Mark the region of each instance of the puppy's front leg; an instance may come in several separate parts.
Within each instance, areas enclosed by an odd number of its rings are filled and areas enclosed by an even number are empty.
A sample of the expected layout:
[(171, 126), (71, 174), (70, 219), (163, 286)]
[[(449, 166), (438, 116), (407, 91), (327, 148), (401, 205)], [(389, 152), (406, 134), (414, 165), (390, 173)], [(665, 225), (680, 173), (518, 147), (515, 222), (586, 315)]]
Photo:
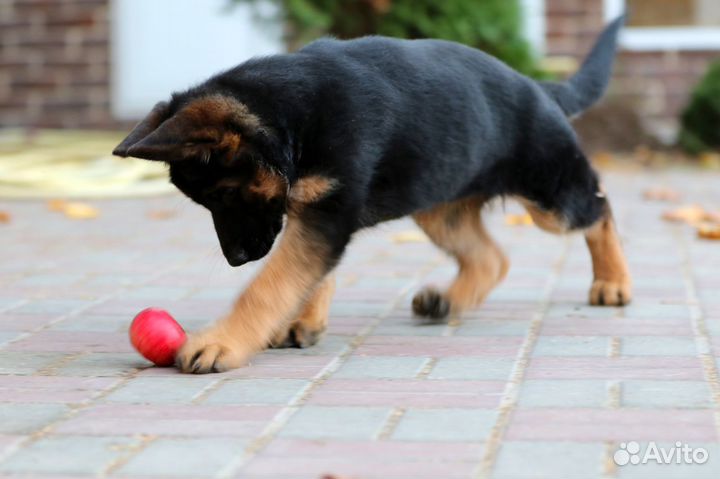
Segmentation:
[(264, 267), (247, 289), (237, 300), (231, 313), (203, 331), (190, 335), (176, 357), (176, 364), (183, 372), (198, 373), (218, 372), (242, 366), (252, 354), (264, 349), (277, 331), (287, 327), (288, 322), (297, 314), (304, 302), (335, 263), (331, 256), (331, 249), (320, 233), (305, 226), (299, 218), (291, 215), (279, 243)]

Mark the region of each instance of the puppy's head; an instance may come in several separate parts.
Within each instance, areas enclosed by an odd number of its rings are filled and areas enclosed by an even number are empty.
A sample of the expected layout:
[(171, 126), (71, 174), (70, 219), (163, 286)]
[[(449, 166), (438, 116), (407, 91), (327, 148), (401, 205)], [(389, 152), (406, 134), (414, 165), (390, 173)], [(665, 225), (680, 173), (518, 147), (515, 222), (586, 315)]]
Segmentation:
[(269, 132), (243, 104), (227, 96), (213, 95), (180, 100), (176, 98), (170, 103), (159, 103), (112, 153), (124, 157), (130, 156), (169, 164), (171, 181), (188, 197), (210, 210), (222, 250), (229, 264), (236, 267), (267, 255), (281, 228), (288, 188), (287, 178), (267, 158)]

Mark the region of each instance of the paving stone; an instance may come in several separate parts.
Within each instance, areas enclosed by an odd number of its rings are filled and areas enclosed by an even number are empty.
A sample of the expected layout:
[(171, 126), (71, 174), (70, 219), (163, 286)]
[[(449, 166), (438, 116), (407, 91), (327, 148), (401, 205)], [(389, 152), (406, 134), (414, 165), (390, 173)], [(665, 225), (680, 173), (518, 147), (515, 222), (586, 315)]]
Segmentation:
[(24, 352), (0, 350), (0, 374), (26, 375), (35, 373), (40, 370), (51, 366), (60, 362), (70, 355), (62, 353), (40, 353), (34, 352), (31, 354)]
[(99, 377), (108, 376), (125, 376), (138, 370), (144, 368), (149, 368), (151, 363), (145, 360), (136, 353), (115, 353), (93, 352), (88, 354), (74, 355), (68, 360), (61, 363), (55, 370), (57, 374), (61, 374), (67, 376), (95, 376)]
[(479, 380), (506, 380), (510, 375), (514, 366), (514, 358), (504, 358), (446, 357), (438, 360), (429, 375), (429, 379), (456, 379)]
[(659, 407), (672, 408), (713, 408), (713, 402), (710, 389), (707, 383), (698, 381), (642, 381), (635, 380), (622, 382), (622, 405), (626, 407), (647, 408)]
[(220, 471), (233, 460), (241, 457), (248, 440), (207, 438), (196, 439), (192, 438), (174, 439), (161, 438), (152, 442), (142, 450), (116, 472), (117, 476), (139, 476), (144, 477), (151, 476), (174, 477), (182, 476), (189, 477), (212, 477)]
[(377, 436), (390, 413), (391, 408), (349, 407), (335, 407), (305, 406), (292, 416), (286, 425), (279, 433), (279, 437), (288, 438), (327, 439), (372, 439)]
[(75, 416), (57, 426), (54, 431), (65, 434), (107, 436), (105, 435), (167, 435), (183, 437), (253, 437), (260, 433), (267, 423), (280, 411), (279, 407), (259, 406), (239, 406), (231, 405), (213, 406), (179, 405), (170, 404), (154, 405), (132, 404), (104, 404), (83, 410)]
[(532, 441), (505, 441), (501, 448), (491, 478), (496, 479), (580, 477), (587, 478), (595, 477), (600, 478), (603, 470), (605, 447), (604, 443), (583, 443)]
[(371, 356), (352, 356), (343, 364), (333, 376), (336, 378), (412, 378), (416, 376), (427, 363), (428, 358), (422, 357), (393, 357)]
[(169, 403), (178, 404), (189, 403), (207, 388), (220, 380), (217, 376), (208, 375), (204, 376), (179, 375), (174, 377), (153, 377), (133, 378), (107, 396), (105, 400), (109, 402), (144, 403), (148, 404), (157, 403)]
[(639, 336), (635, 337), (626, 337), (621, 339), (621, 354), (629, 356), (695, 356), (697, 351), (694, 338), (690, 337), (646, 337)]
[(397, 426), (392, 436), (393, 439), (402, 440), (431, 441), (482, 441), (486, 439), (497, 418), (497, 412), (493, 410), (471, 409), (408, 409)]
[(581, 337), (543, 336), (538, 339), (533, 350), (533, 356), (606, 356), (609, 348), (609, 341), (607, 337), (591, 337), (593, 336)]
[(607, 386), (605, 381), (597, 380), (528, 380), (523, 383), (519, 398), (520, 407), (536, 408), (545, 407), (589, 407), (602, 408), (607, 401)]
[(103, 391), (118, 383), (118, 379), (102, 378), (73, 378), (50, 376), (9, 376), (0, 378), (0, 402), (31, 403), (74, 403), (87, 401), (98, 395)]
[(22, 474), (85, 475), (95, 475), (99, 474), (116, 458), (132, 447), (138, 441), (134, 439), (109, 436), (105, 437), (67, 436), (51, 436), (39, 440), (17, 452), (4, 462), (0, 464), (0, 472)]
[(33, 404), (11, 403), (9, 404), (3, 404), (0, 408), (0, 434), (29, 434), (37, 431), (57, 420), (63, 417), (70, 409), (63, 405), (47, 404)]
[(600, 441), (627, 441), (629, 437), (633, 440), (676, 441), (714, 441), (716, 437), (712, 412), (708, 410), (674, 409), (656, 409), (652, 410), (632, 409), (545, 408), (541, 409), (519, 409), (514, 412), (506, 433), (506, 440), (573, 441), (587, 442)]
[(314, 405), (333, 406), (341, 406), (346, 405), (371, 407), (375, 406), (406, 407), (484, 408), (495, 408), (499, 403), (504, 391), (505, 383), (500, 381), (463, 381), (388, 379), (329, 379), (316, 388), (306, 403)]
[[(610, 477), (719, 477), (716, 411), (706, 357), (699, 358), (686, 288), (692, 282), (714, 355), (720, 350), (719, 248), (711, 242), (697, 241), (692, 230), (658, 220), (668, 205), (643, 201), (638, 191), (665, 182), (687, 193), (687, 202), (720, 203), (716, 174), (683, 172), (604, 173), (634, 278), (635, 300), (626, 308), (596, 308), (585, 303), (593, 269), (581, 234), (563, 239), (532, 228), (506, 228), (503, 208), (487, 209), (486, 222), (512, 261), (511, 273), (483, 304), (450, 323), (421, 324), (409, 309), (413, 293), (425, 284), (449, 284), (457, 266), (428, 241), (396, 245), (395, 234), (419, 229), (407, 218), (356, 236), (337, 272), (338, 284), (326, 337), (314, 348), (265, 351), (251, 359), (249, 366), (221, 374), (198, 377), (181, 374), (174, 368), (154, 368), (130, 347), (126, 330), (135, 313), (154, 303), (168, 310), (190, 331), (223, 315), (263, 262), (232, 269), (225, 264), (206, 211), (179, 196), (99, 201), (103, 216), (92, 222), (71, 222), (48, 211), (44, 201), (1, 202), (16, 220), (0, 237), (4, 257), (0, 264), (0, 461), (2, 477), (95, 477), (121, 456), (110, 477), (223, 477), (316, 479), (329, 472), (365, 479), (396, 477), (456, 479), (478, 476), (482, 461), (495, 466), (490, 477), (604, 477), (609, 446), (630, 440), (707, 445), (712, 461), (693, 470), (666, 466), (617, 467)], [(506, 392), (517, 392), (518, 403), (504, 421), (498, 421), (498, 408)], [(484, 445), (493, 427), (498, 427), (498, 454), (485, 457)], [(149, 220), (147, 211), (158, 208), (177, 212), (167, 221)], [(527, 361), (520, 355), (529, 338), (534, 340)], [(527, 339), (532, 319), (540, 319), (540, 329)], [(298, 406), (286, 407), (301, 390), (306, 394)], [(522, 213), (522, 207), (509, 201), (507, 211)]]
[(233, 379), (225, 382), (217, 389), (212, 392), (203, 402), (207, 404), (287, 404), (296, 396), (304, 391), (310, 383), (306, 381), (297, 379)]

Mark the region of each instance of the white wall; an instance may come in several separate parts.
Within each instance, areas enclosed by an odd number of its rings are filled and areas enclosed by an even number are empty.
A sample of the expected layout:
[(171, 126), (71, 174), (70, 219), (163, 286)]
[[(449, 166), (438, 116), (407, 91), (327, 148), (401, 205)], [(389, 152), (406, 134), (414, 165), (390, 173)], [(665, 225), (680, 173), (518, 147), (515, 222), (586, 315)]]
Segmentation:
[(155, 103), (168, 98), (171, 92), (189, 87), (220, 71), (236, 65), (253, 56), (282, 52), (281, 29), (278, 25), (257, 21), (249, 7), (243, 4), (228, 10), (229, 0), (113, 0), (111, 8), (112, 40), (112, 71), (111, 80), (113, 113), (119, 119), (136, 119), (144, 116)]
[(546, 31), (545, 4), (545, 0), (520, 0), (520, 4), (523, 12), (523, 26), (526, 38), (530, 43), (538, 56), (542, 56), (545, 52), (546, 42)]

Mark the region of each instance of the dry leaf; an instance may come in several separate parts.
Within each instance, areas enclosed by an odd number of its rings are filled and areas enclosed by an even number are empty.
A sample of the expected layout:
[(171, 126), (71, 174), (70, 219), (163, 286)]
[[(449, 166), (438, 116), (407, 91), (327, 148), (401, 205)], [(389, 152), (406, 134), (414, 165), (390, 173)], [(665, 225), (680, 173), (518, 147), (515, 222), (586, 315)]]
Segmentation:
[(673, 189), (668, 187), (656, 187), (654, 188), (649, 188), (643, 192), (643, 196), (645, 200), (654, 201), (667, 201), (671, 202), (678, 201), (681, 197), (680, 193)]
[(67, 203), (65, 200), (59, 199), (52, 199), (47, 202), (47, 208), (51, 211), (60, 212), (64, 211), (65, 207), (66, 207)]
[(64, 213), (68, 218), (80, 220), (96, 218), (99, 214), (99, 210), (93, 206), (83, 203), (67, 203), (63, 210)]
[(720, 169), (720, 153), (708, 152), (700, 155), (699, 160), (700, 164), (703, 168), (712, 169)]
[(419, 243), (428, 242), (428, 237), (421, 232), (416, 230), (410, 230), (397, 233), (392, 236), (392, 240), (396, 243)]
[(163, 220), (171, 218), (175, 216), (176, 212), (172, 210), (155, 210), (147, 212), (147, 215), (150, 219)]
[(663, 214), (662, 218), (669, 221), (684, 222), (694, 224), (703, 221), (706, 217), (706, 211), (700, 205), (688, 205), (672, 210), (667, 211)]
[(2, 211), (0, 211), (0, 223), (9, 223), (11, 219), (11, 215), (9, 213)]
[(699, 238), (713, 240), (720, 240), (720, 224), (716, 223), (711, 223), (707, 222), (705, 223), (701, 223), (697, 228), (697, 233)]
[(505, 215), (505, 224), (509, 226), (530, 226), (534, 224), (531, 215), (526, 213), (524, 214), (509, 214)]
[(592, 156), (591, 161), (594, 165), (601, 166), (607, 166), (612, 165), (615, 161), (614, 155), (608, 152), (597, 152)]

